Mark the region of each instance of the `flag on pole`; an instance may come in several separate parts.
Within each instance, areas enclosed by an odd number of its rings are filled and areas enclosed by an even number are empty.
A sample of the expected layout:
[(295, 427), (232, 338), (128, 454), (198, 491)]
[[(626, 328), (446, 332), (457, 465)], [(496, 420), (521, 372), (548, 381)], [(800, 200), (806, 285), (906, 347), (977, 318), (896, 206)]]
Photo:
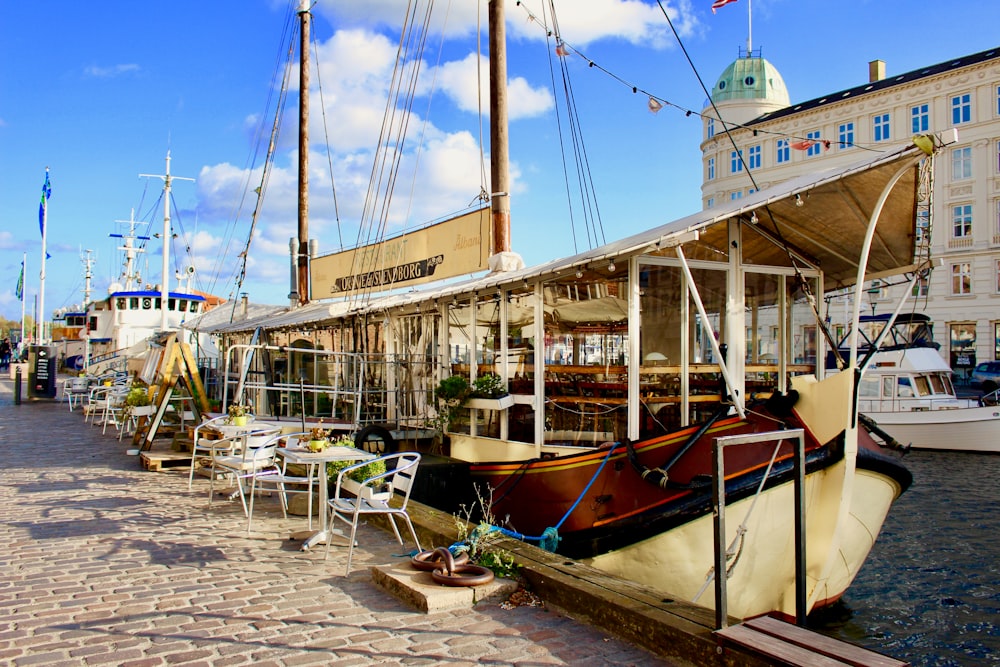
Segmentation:
[(23, 293), (24, 271), (24, 263), (22, 260), (20, 272), (15, 292), (15, 295), (18, 300), (23, 300)]
[(711, 7), (712, 13), (715, 14), (718, 9), (726, 5), (738, 0), (714, 0), (714, 1)]
[(42, 187), (42, 192), (39, 213), (39, 218), (40, 232), (44, 238), (45, 209), (48, 201), (51, 195), (51, 187), (49, 177), (49, 171), (46, 169), (45, 181)]

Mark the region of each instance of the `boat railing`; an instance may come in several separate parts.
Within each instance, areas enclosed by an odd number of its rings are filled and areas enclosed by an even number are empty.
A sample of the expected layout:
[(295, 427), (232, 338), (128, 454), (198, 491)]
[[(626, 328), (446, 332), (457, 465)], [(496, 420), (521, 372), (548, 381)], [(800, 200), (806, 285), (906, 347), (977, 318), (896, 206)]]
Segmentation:
[[(807, 608), (805, 532), (805, 448), (804, 428), (720, 437), (716, 438), (713, 447), (713, 486), (714, 558), (715, 608), (717, 629), (725, 628), (728, 624), (727, 580), (729, 576), (727, 558), (729, 548), (726, 542), (726, 501), (724, 451), (727, 447), (768, 442), (794, 441), (794, 513), (795, 591), (796, 625), (804, 626)], [(752, 504), (747, 514), (752, 514), (754, 508)]]
[(256, 413), (284, 417), (320, 418), (344, 429), (359, 429), (366, 425), (389, 423), (412, 427), (423, 427), (428, 421), (428, 407), (433, 404), (433, 389), (438, 360), (433, 356), (409, 354), (362, 354), (265, 345), (234, 345), (227, 351), (225, 367), (222, 372), (223, 406), (236, 402), (250, 405)]

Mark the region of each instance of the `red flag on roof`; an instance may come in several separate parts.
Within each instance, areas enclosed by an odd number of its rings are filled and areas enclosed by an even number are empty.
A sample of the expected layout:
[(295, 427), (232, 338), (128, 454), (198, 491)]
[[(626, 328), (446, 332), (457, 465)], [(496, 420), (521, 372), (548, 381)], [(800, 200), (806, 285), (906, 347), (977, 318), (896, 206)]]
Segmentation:
[(714, 1), (711, 7), (713, 14), (715, 14), (717, 9), (722, 7), (730, 3), (738, 1), (736, 0), (714, 0)]

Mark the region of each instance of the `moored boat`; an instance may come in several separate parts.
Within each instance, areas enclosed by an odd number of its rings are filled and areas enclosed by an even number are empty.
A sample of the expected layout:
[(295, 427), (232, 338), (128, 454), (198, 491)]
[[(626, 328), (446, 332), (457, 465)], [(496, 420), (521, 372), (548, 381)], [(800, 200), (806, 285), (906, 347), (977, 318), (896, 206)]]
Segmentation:
[[(859, 410), (899, 446), (926, 449), (986, 452), (1000, 452), (1000, 412), (994, 392), (979, 398), (957, 397), (952, 370), (939, 352), (939, 344), (933, 339), (933, 325), (929, 317), (920, 313), (903, 313), (895, 317), (890, 314), (861, 316), (859, 323), (859, 351), (865, 355), (865, 364), (859, 386)], [(846, 351), (850, 331), (841, 342), (840, 351)], [(874, 345), (887, 326), (881, 344)], [(834, 369), (832, 359), (828, 356), (828, 370)]]

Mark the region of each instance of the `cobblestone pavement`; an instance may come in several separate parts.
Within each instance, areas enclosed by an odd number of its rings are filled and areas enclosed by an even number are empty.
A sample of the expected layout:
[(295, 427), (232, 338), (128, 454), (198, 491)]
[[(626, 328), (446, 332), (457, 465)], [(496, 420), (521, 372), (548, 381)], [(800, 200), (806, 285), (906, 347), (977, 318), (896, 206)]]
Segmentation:
[(389, 534), (367, 526), (360, 531), (351, 576), (343, 577), (347, 549), (334, 547), (325, 563), (322, 548), (303, 553), (287, 534), (304, 529), (305, 517), (282, 518), (275, 504), (255, 513), (253, 534), (248, 535), (239, 502), (207, 502), (207, 480), (196, 478), (194, 491), (187, 490), (187, 467), (159, 472), (142, 471), (137, 457), (125, 455), (126, 445), (68, 410), (65, 403), (36, 402), (13, 403), (9, 379), (0, 384), (0, 665), (285, 665), (434, 664), (457, 665), (657, 665), (665, 663), (646, 652), (552, 610), (528, 607), (503, 610), (495, 600), (482, 603), (470, 610), (424, 614), (407, 607), (371, 584), (367, 566), (399, 560), (404, 550)]

